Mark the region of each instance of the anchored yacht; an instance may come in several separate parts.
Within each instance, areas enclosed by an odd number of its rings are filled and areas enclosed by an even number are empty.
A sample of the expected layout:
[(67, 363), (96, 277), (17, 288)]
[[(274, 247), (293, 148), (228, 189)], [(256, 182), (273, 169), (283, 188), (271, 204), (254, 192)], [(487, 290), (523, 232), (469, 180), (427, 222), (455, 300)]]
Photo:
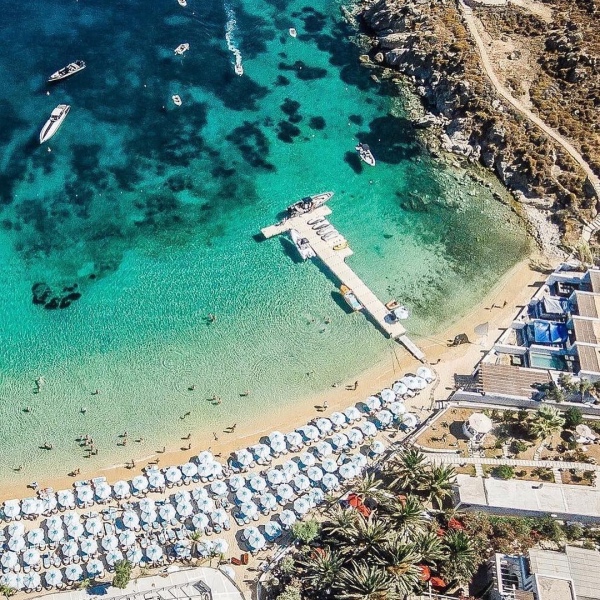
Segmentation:
[(287, 212), (289, 217), (293, 217), (308, 213), (321, 206), (330, 199), (334, 194), (334, 192), (326, 192), (318, 194), (312, 196), (306, 197), (288, 207)]
[(370, 166), (375, 166), (375, 159), (371, 151), (369, 146), (367, 144), (359, 143), (355, 148), (359, 155), (360, 159)]
[(65, 104), (59, 104), (52, 112), (50, 117), (43, 127), (40, 133), (40, 144), (41, 144), (49, 140), (59, 129), (70, 110), (70, 106)]
[(85, 69), (86, 65), (84, 61), (80, 60), (76, 60), (65, 67), (55, 72), (49, 77), (48, 82), (53, 82), (61, 80), (71, 76), (80, 71)]
[(310, 244), (308, 238), (302, 238), (297, 230), (291, 228), (290, 232), (290, 236), (302, 258), (305, 260), (316, 257), (316, 253)]

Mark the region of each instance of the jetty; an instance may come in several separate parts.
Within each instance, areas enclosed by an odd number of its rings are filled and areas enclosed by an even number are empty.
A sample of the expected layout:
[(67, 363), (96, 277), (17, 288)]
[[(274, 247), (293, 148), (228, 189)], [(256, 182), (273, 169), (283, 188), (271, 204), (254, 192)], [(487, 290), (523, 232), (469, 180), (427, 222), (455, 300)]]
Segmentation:
[(423, 362), (425, 358), (424, 353), (407, 337), (405, 329), (400, 321), (391, 318), (390, 311), (358, 276), (344, 260), (354, 253), (349, 246), (335, 251), (330, 242), (324, 241), (318, 233), (314, 231), (307, 221), (320, 217), (325, 217), (331, 214), (331, 209), (326, 206), (322, 206), (305, 214), (289, 218), (277, 224), (263, 228), (261, 232), (266, 240), (294, 229), (303, 237), (307, 239), (319, 259), (340, 284), (344, 284), (350, 288), (363, 307), (366, 314), (386, 335), (402, 344), (414, 357)]

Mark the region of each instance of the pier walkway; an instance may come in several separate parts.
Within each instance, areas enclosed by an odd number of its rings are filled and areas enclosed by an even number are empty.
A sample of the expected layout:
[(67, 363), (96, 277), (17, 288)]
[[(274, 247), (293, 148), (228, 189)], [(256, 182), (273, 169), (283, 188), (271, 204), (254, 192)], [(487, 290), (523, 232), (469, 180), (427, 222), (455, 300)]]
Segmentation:
[(330, 242), (324, 241), (318, 233), (314, 231), (307, 221), (320, 217), (324, 217), (331, 214), (331, 210), (327, 206), (322, 206), (309, 213), (288, 219), (282, 223), (261, 229), (264, 238), (268, 239), (294, 229), (303, 237), (307, 239), (318, 257), (339, 282), (349, 287), (362, 305), (365, 311), (384, 333), (403, 344), (408, 351), (420, 361), (424, 361), (425, 357), (423, 353), (406, 335), (406, 331), (400, 321), (393, 321), (389, 318), (390, 312), (386, 307), (346, 263), (345, 259), (354, 253), (349, 246), (340, 250), (334, 250)]

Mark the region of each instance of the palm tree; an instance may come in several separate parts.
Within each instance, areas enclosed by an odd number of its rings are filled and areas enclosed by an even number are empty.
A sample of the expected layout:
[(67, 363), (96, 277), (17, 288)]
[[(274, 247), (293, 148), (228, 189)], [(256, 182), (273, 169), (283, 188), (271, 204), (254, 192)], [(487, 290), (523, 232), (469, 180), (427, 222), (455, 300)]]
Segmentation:
[(427, 518), (422, 503), (415, 495), (409, 495), (401, 498), (396, 498), (392, 501), (384, 504), (383, 509), (390, 517), (398, 533), (402, 536), (404, 540), (412, 540), (416, 534), (423, 531)]
[(452, 497), (453, 493), (453, 488), (456, 478), (456, 473), (453, 466), (449, 465), (438, 465), (432, 467), (428, 475), (427, 481), (422, 485), (421, 489), (427, 492), (429, 499), (434, 507), (441, 509), (445, 500)]
[(559, 410), (553, 407), (546, 405), (542, 405), (537, 411), (529, 423), (529, 431), (538, 439), (544, 440), (558, 430), (564, 425), (565, 420), (561, 415)]
[(6, 585), (1, 585), (0, 588), (0, 592), (4, 595), (6, 599), (8, 599), (13, 596), (17, 593), (16, 589)]
[(356, 479), (353, 485), (353, 491), (364, 499), (365, 497), (369, 497), (381, 502), (392, 496), (387, 490), (382, 490), (382, 480), (377, 478), (375, 473), (369, 472)]
[(383, 521), (375, 519), (375, 513), (372, 513), (367, 519), (361, 515), (356, 518), (355, 526), (348, 531), (348, 537), (345, 544), (340, 544), (341, 551), (354, 556), (366, 555), (367, 556), (376, 548), (380, 546), (389, 539), (390, 531), (389, 525)]
[(395, 458), (391, 465), (391, 471), (395, 478), (392, 483), (392, 488), (409, 491), (417, 491), (426, 479), (427, 460), (424, 454), (418, 450), (413, 448), (409, 448), (401, 451)]
[(327, 548), (320, 548), (314, 551), (311, 551), (309, 555), (299, 560), (299, 566), (306, 571), (302, 579), (307, 588), (314, 592), (326, 591), (331, 587), (338, 576), (343, 564), (343, 559), (338, 551)]
[(392, 576), (386, 571), (373, 564), (368, 564), (364, 561), (359, 561), (351, 564), (351, 566), (342, 568), (335, 585), (335, 597), (344, 600), (401, 600), (402, 597), (395, 590), (395, 586)]
[(444, 547), (447, 553), (447, 557), (442, 566), (442, 572), (445, 577), (452, 581), (462, 581), (467, 582), (471, 579), (477, 568), (476, 561), (476, 552), (470, 537), (463, 530), (454, 530), (447, 533), (444, 538)]
[(345, 510), (340, 507), (339, 504), (332, 510), (329, 513), (330, 520), (324, 523), (322, 529), (324, 537), (332, 538), (339, 540), (346, 540), (350, 538), (354, 529), (356, 527), (357, 515), (356, 511), (348, 509)]
[(433, 565), (439, 562), (447, 560), (447, 552), (439, 536), (433, 532), (426, 531), (418, 534), (414, 539), (414, 545), (415, 551), (421, 555), (422, 561), (430, 565)]
[(399, 536), (395, 536), (377, 549), (375, 553), (378, 561), (393, 578), (396, 586), (396, 591), (404, 597), (414, 591), (419, 586), (420, 578), (420, 570), (417, 565), (421, 560), (421, 556), (413, 544), (408, 544)]
[(203, 532), (199, 530), (194, 530), (196, 531), (191, 532), (189, 536), (189, 538), (192, 542), (192, 549), (198, 553), (199, 544), (203, 536)]

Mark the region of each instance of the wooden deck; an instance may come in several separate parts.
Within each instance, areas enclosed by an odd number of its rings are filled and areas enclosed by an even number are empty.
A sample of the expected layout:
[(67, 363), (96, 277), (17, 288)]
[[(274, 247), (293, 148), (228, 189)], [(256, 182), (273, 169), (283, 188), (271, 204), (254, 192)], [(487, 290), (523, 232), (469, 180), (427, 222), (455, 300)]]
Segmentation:
[(392, 321), (389, 317), (390, 312), (353, 270), (346, 264), (345, 259), (353, 254), (349, 246), (341, 250), (334, 250), (330, 242), (323, 240), (318, 233), (314, 231), (308, 221), (320, 216), (324, 217), (331, 214), (331, 210), (325, 205), (307, 214), (289, 219), (282, 223), (264, 228), (261, 231), (264, 237), (268, 239), (294, 229), (303, 237), (308, 239), (317, 256), (337, 280), (350, 288), (358, 300), (364, 307), (364, 311), (377, 326), (390, 337), (397, 340), (405, 346), (418, 360), (423, 361), (425, 357), (421, 350), (406, 336), (406, 331), (400, 321)]

